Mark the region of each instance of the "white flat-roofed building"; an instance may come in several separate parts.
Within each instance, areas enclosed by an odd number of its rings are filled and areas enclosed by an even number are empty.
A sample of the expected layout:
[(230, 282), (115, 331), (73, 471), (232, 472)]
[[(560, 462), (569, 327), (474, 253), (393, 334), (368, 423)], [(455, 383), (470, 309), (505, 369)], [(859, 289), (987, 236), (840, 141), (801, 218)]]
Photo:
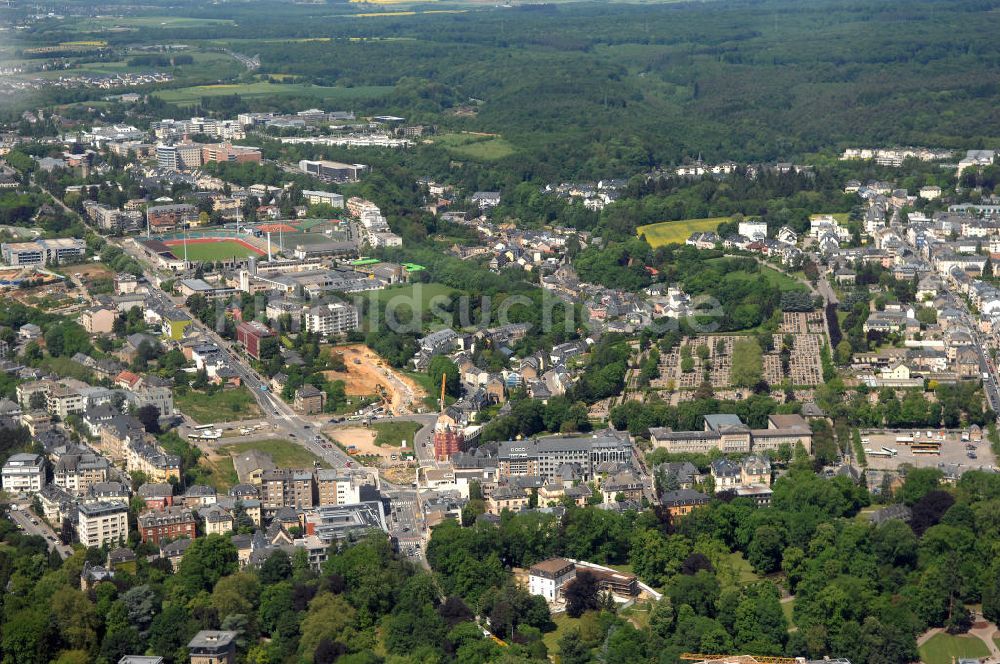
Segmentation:
[(45, 464), (43, 456), (30, 453), (19, 453), (11, 456), (3, 466), (2, 471), (2, 487), (6, 492), (21, 494), (38, 492), (45, 486)]
[(361, 164), (349, 164), (325, 160), (300, 160), (298, 166), (301, 171), (325, 180), (341, 182), (352, 181), (357, 181), (361, 175), (368, 167)]
[(344, 196), (333, 192), (329, 192), (309, 190), (303, 190), (302, 195), (307, 204), (312, 205), (324, 204), (329, 205), (334, 208), (344, 208)]
[(39, 265), (43, 266), (55, 263), (61, 263), (82, 257), (86, 251), (86, 244), (84, 240), (72, 238), (57, 238), (55, 239), (42, 239), (28, 242), (8, 243), (3, 243), (0, 247), (4, 262), (12, 266)]
[(760, 221), (744, 221), (739, 223), (738, 228), (738, 233), (753, 240), (761, 240), (767, 237), (768, 230), (766, 222)]
[(346, 333), (357, 328), (359, 323), (358, 311), (354, 306), (343, 302), (334, 302), (315, 306), (309, 309), (304, 315), (306, 331), (317, 333), (327, 336)]
[(100, 547), (106, 544), (110, 546), (119, 545), (127, 540), (128, 534), (128, 509), (126, 504), (121, 502), (81, 503), (78, 508), (78, 516), (77, 533), (79, 541), (86, 547)]

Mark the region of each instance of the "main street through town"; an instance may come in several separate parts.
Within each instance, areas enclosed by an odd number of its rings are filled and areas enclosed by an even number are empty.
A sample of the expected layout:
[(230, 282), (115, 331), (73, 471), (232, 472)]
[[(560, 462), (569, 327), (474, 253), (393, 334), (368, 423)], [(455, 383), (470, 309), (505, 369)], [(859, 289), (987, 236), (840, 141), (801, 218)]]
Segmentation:
[[(356, 461), (320, 432), (327, 419), (307, 418), (297, 413), (269, 388), (266, 380), (255, 371), (244, 354), (229, 341), (192, 315), (192, 324), (204, 338), (213, 342), (219, 347), (227, 364), (239, 374), (241, 381), (253, 395), (262, 413), (262, 419), (278, 425), (269, 432), (273, 436), (287, 436), (290, 441), (306, 449), (323, 462), (335, 468), (352, 467)], [(396, 484), (380, 478), (382, 493), (388, 499), (387, 524), (403, 553), (424, 564), (423, 551), (428, 535), (416, 481), (410, 486)], [(408, 386), (390, 371), (386, 369), (383, 374), (387, 381), (405, 397), (399, 413), (382, 418), (378, 421), (414, 421), (422, 424), (413, 441), (417, 464), (422, 467), (438, 467), (433, 454), (432, 437), (436, 414), (411, 414), (408, 407), (415, 399)], [(151, 304), (158, 304), (167, 309), (178, 308), (191, 315), (182, 298), (171, 295), (160, 288), (161, 280), (155, 269), (133, 242), (105, 238), (138, 261), (151, 288), (150, 294)], [(21, 513), (15, 520), (26, 529), (40, 529)], [(77, 215), (58, 198), (52, 195), (53, 200), (68, 214)], [(255, 435), (241, 437), (247, 440), (260, 439), (265, 434), (262, 430)], [(101, 234), (81, 217), (82, 222), (96, 234)], [(59, 549), (58, 541), (53, 535), (54, 545)], [(177, 274), (163, 275), (174, 279)]]
[(57, 535), (46, 522), (32, 515), (29, 511), (28, 502), (10, 504), (9, 516), (18, 527), (27, 535), (38, 536), (44, 538), (50, 551), (56, 551), (62, 559), (68, 558), (73, 552), (73, 548), (60, 542)]

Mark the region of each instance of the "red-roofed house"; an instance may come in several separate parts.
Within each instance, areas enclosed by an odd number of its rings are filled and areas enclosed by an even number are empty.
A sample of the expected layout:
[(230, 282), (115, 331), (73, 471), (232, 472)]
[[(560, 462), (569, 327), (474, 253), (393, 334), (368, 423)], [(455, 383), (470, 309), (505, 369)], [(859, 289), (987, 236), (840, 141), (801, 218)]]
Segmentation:
[(114, 383), (118, 386), (130, 390), (134, 389), (141, 379), (139, 375), (127, 370), (122, 370), (115, 378)]

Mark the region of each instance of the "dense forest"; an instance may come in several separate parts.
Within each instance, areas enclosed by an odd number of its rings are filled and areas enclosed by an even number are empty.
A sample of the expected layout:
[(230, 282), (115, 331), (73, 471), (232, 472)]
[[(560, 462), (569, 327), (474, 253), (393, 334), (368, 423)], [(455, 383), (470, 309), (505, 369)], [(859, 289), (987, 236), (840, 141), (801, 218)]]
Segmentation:
[[(427, 555), (446, 592), (456, 593), (472, 604), (491, 597), (504, 565), (525, 566), (555, 554), (615, 565), (629, 564), (640, 577), (666, 592), (639, 629), (635, 621), (597, 612), (564, 631), (558, 645), (561, 662), (676, 662), (681, 652), (752, 652), (759, 655), (840, 656), (855, 662), (887, 663), (917, 660), (915, 636), (931, 625), (964, 632), (970, 620), (967, 605), (982, 601), (986, 615), (996, 614), (995, 573), (979, 563), (994, 537), (988, 514), (1000, 486), (992, 474), (968, 473), (953, 489), (944, 485), (937, 469), (911, 470), (895, 498), (911, 507), (913, 518), (909, 525), (896, 519), (877, 526), (855, 516), (870, 501), (867, 491), (843, 477), (825, 481), (813, 473), (806, 458), (796, 457), (787, 475), (776, 481), (773, 508), (761, 511), (724, 493), (710, 505), (674, 522), (654, 511), (618, 514), (606, 511), (570, 509), (563, 518), (543, 514), (505, 515), (498, 527), (481, 523), (466, 529), (447, 523), (436, 529)], [(777, 581), (739, 581), (730, 552), (736, 551), (749, 562), (755, 572)], [(524, 624), (526, 636), (537, 623), (528, 610), (513, 616), (501, 614), (497, 620), (515, 634)], [(793, 629), (781, 609), (782, 594), (787, 602), (794, 595)]]
[[(859, 513), (871, 500), (867, 490), (843, 476), (830, 480), (816, 475), (800, 451), (774, 486), (773, 508), (760, 509), (723, 491), (708, 505), (679, 520), (655, 510), (621, 512), (570, 507), (563, 513), (505, 514), (497, 525), (476, 519), (476, 495), (463, 517), (466, 527), (449, 520), (435, 528), (428, 550), (429, 574), (399, 559), (384, 540), (372, 538), (335, 548), (319, 570), (309, 568), (304, 555), (275, 552), (258, 568), (239, 570), (234, 545), (216, 535), (195, 540), (175, 574), (166, 560), (141, 557), (130, 567), (119, 567), (114, 579), (80, 591), (79, 580), (84, 563), (104, 563), (106, 551), (80, 549), (65, 561), (46, 553), (44, 539), (22, 535), (6, 520), (0, 520), (0, 582), (4, 583), (2, 648), (5, 662), (117, 662), (122, 655), (154, 651), (170, 663), (186, 661), (185, 644), (198, 629), (239, 629), (241, 661), (326, 663), (531, 662), (557, 655), (563, 664), (675, 664), (682, 652), (751, 652), (759, 655), (836, 656), (878, 664), (917, 660), (916, 636), (931, 626), (958, 633), (969, 628), (969, 605), (978, 604), (990, 620), (1000, 616), (996, 566), (988, 563), (999, 540), (995, 517), (1000, 485), (996, 474), (971, 472), (949, 487), (937, 469), (910, 470), (892, 499), (909, 507), (913, 519), (872, 524)], [(643, 612), (619, 610), (593, 589), (579, 588), (566, 616), (556, 622), (543, 602), (515, 586), (510, 571), (556, 555), (630, 567), (664, 596)], [(505, 644), (484, 639), (473, 620), (477, 614)], [(794, 608), (786, 613), (781, 606), (794, 598)]]
[[(293, 76), (293, 80), (331, 86), (391, 86), (388, 95), (350, 103), (358, 113), (397, 113), (410, 120), (455, 129), (497, 132), (516, 147), (515, 153), (499, 160), (497, 178), (538, 179), (615, 176), (695, 157), (746, 161), (794, 159), (849, 143), (892, 143), (965, 147), (987, 146), (995, 137), (989, 128), (995, 126), (1000, 47), (994, 38), (999, 20), (990, 3), (948, 1), (858, 3), (824, 0), (806, 5), (781, 0), (637, 6), (581, 4), (466, 9), (460, 12), (353, 17), (355, 9), (339, 5), (281, 6), (282, 21), (274, 21), (274, 8), (266, 5), (187, 6), (179, 10), (186, 16), (236, 20), (240, 26), (236, 51), (251, 41), (263, 60), (259, 75)], [(149, 27), (118, 33), (95, 32), (113, 46), (198, 40), (216, 47), (236, 37), (227, 23), (190, 28)], [(84, 37), (72, 21), (40, 21), (18, 36), (20, 45), (59, 43)], [(266, 98), (245, 101), (253, 107), (280, 102)], [(453, 113), (464, 105), (470, 113)]]

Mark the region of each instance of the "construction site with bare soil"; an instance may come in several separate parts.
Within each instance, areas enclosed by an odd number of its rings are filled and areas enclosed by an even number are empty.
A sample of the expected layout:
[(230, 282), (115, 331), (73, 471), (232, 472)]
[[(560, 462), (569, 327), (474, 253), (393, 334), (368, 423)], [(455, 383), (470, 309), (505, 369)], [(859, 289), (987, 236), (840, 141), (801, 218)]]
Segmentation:
[(363, 344), (342, 346), (329, 346), (325, 348), (326, 352), (339, 355), (343, 358), (345, 367), (343, 371), (323, 371), (325, 378), (332, 381), (339, 380), (344, 382), (346, 394), (350, 397), (379, 397), (388, 414), (403, 415), (419, 412), (424, 408), (424, 400), (427, 396), (426, 390), (411, 378), (391, 367), (373, 351)]

